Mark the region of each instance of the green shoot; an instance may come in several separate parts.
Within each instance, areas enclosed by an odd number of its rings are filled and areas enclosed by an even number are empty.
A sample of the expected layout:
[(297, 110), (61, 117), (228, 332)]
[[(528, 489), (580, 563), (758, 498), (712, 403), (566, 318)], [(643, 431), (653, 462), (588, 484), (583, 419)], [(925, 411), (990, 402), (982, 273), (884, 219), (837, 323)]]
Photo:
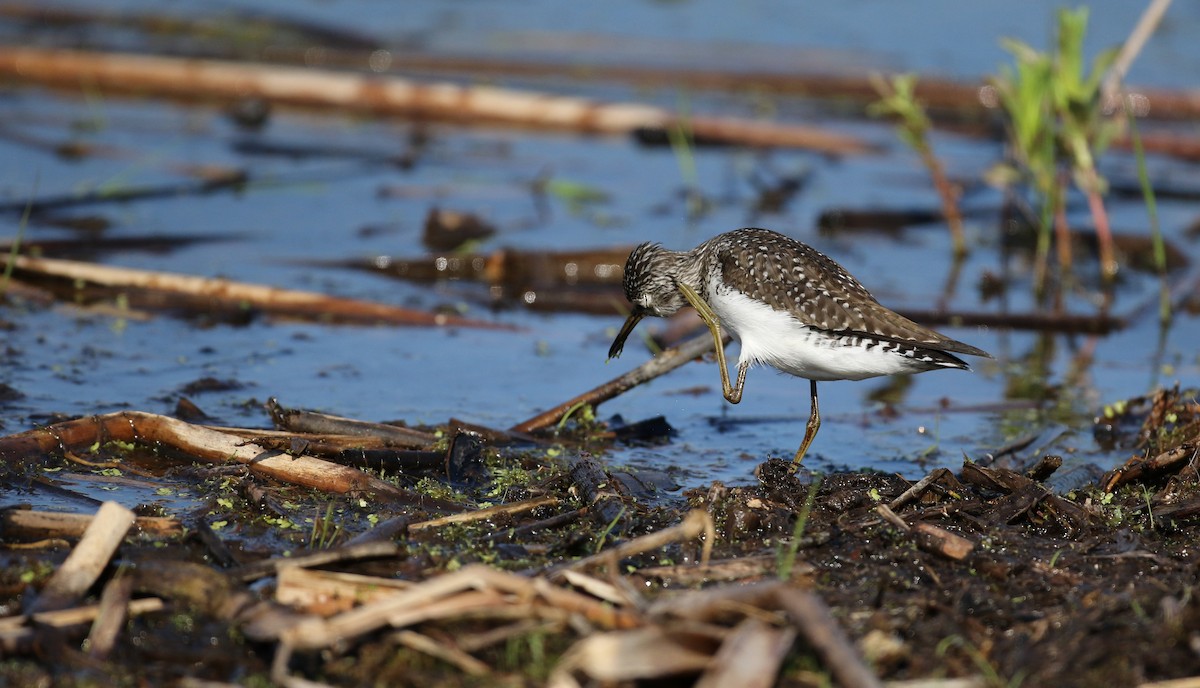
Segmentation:
[(18, 230), (9, 251), (2, 276), (0, 276), (0, 297), (6, 293), (15, 267), (16, 260), (19, 254), (25, 231), (32, 213), (33, 201), (38, 184), (35, 177), (34, 189), (29, 200), (26, 204), (18, 224)]
[(626, 510), (623, 505), (621, 509), (617, 514), (599, 535), (593, 554), (597, 554), (602, 550), (604, 545), (620, 520), (626, 514)]
[(676, 121), (667, 127), (668, 140), (678, 163), (684, 184), (686, 196), (687, 219), (691, 221), (700, 218), (706, 210), (706, 203), (700, 191), (699, 176), (693, 151), (693, 139), (690, 124), (690, 111), (686, 97), (680, 96), (680, 114)]
[(574, 414), (582, 409), (587, 409), (583, 414), (583, 422), (591, 422), (594, 418), (594, 412), (590, 409), (588, 401), (580, 401), (569, 408), (560, 420), (556, 427), (556, 432), (561, 433), (567, 423)]
[(777, 575), (780, 580), (789, 580), (797, 557), (799, 548), (816, 495), (820, 485), (820, 479), (814, 479), (810, 487), (803, 506), (798, 514), (793, 530), (791, 539), (786, 550), (779, 553), (777, 564)]
[[(1083, 57), (1083, 45), (1089, 13), (1086, 7), (1058, 12), (1058, 30), (1054, 50), (1041, 52), (1019, 41), (1008, 39), (1002, 44), (1015, 58), (1015, 68), (1004, 67), (994, 83), (1008, 118), (1010, 155), (1015, 165), (1004, 178), (1018, 179), (1029, 185), (1041, 202), (1034, 286), (1040, 295), (1044, 290), (1051, 227), (1055, 217), (1059, 218), (1060, 243), (1066, 239), (1060, 170), (1069, 170), (1075, 185), (1085, 194), (1097, 233), (1102, 275), (1106, 281), (1114, 277), (1118, 268), (1103, 197), (1108, 185), (1096, 169), (1095, 157), (1106, 149), (1115, 131), (1114, 122), (1103, 113), (1100, 81), (1117, 55), (1115, 50), (1105, 51), (1086, 66)], [(1064, 246), (1059, 255), (1064, 270), (1069, 268), (1070, 254)]]

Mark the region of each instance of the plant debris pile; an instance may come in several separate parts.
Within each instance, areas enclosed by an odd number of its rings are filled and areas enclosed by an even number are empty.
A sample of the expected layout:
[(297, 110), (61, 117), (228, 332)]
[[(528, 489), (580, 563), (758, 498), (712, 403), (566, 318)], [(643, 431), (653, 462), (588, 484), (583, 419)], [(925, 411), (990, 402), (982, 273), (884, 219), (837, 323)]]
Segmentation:
[[(483, 439), (445, 450), (445, 457), (488, 457), (476, 479), (452, 485), (442, 467), (367, 485), (391, 484), (392, 493), (335, 495), (283, 484), (246, 466), (203, 469), (131, 446), (95, 451), (139, 474), (201, 479), (210, 507), (183, 519), (135, 513), (108, 501), (92, 517), (10, 510), (2, 513), (4, 617), (0, 622), (1, 675), (12, 686), (89, 678), (113, 685), (194, 681), (416, 685), (622, 684), (663, 679), (714, 684), (871, 685), (879, 679), (972, 677), (981, 685), (1131, 685), (1199, 672), (1200, 619), (1194, 599), (1200, 478), (1196, 464), (1200, 408), (1190, 394), (1172, 388), (1120, 409), (1143, 421), (1118, 423), (1145, 452), (1095, 485), (1056, 495), (1043, 482), (1060, 462), (1047, 456), (1024, 471), (967, 462), (958, 473), (938, 468), (917, 483), (882, 474), (793, 474), (790, 462), (770, 460), (757, 468), (757, 485), (730, 488), (719, 483), (687, 491), (685, 504), (654, 505), (648, 493), (581, 451), (551, 457), (542, 449), (496, 451)], [(38, 481), (41, 468), (86, 462), (67, 445), (71, 421), (43, 430), (61, 438), (38, 462), (10, 463), (10, 479)], [(306, 533), (277, 514), (319, 513)], [(28, 443), (31, 432), (0, 438), (0, 453)], [(314, 435), (286, 445), (306, 452), (331, 437)], [(277, 421), (303, 414), (274, 406)], [(403, 483), (422, 485), (411, 500)]]

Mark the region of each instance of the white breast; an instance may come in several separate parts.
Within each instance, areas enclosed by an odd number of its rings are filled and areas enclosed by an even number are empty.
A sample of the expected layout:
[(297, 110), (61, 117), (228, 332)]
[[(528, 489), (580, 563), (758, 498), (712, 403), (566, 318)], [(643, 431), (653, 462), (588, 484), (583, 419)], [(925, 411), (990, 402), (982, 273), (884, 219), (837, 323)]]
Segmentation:
[(739, 362), (763, 363), (790, 374), (815, 381), (858, 380), (876, 376), (917, 372), (931, 368), (882, 344), (853, 337), (833, 338), (819, 330), (803, 325), (789, 314), (749, 298), (740, 292), (710, 283), (710, 305), (721, 320), (721, 325), (742, 342)]

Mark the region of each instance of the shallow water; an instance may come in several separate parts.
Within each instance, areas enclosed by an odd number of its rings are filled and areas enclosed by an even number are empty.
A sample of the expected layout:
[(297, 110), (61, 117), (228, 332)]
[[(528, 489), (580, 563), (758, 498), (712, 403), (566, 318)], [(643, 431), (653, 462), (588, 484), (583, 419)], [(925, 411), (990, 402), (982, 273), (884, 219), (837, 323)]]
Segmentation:
[[(604, 362), (621, 317), (489, 310), (480, 285), (449, 282), (430, 287), (352, 271), (307, 267), (303, 261), (376, 255), (420, 256), (422, 220), (431, 206), (478, 212), (501, 230), (478, 248), (566, 249), (629, 245), (649, 239), (680, 249), (753, 221), (808, 242), (841, 262), (890, 307), (927, 310), (940, 301), (950, 268), (949, 244), (942, 226), (911, 228), (899, 236), (871, 233), (818, 234), (816, 216), (831, 207), (935, 207), (937, 200), (920, 166), (881, 123), (826, 123), (892, 146), (887, 155), (833, 161), (806, 152), (780, 151), (759, 155), (725, 149), (694, 151), (698, 187), (718, 203), (695, 224), (685, 219), (680, 163), (668, 148), (642, 148), (625, 139), (482, 129), (436, 128), (430, 153), (411, 171), (358, 159), (305, 159), (244, 155), (232, 148), (238, 139), (309, 143), (402, 154), (408, 129), (405, 123), (279, 112), (261, 133), (240, 133), (219, 111), (101, 97), (80, 98), (21, 87), (0, 98), (0, 122), (27, 135), (114, 145), (138, 153), (132, 158), (68, 160), (0, 138), (0, 198), (15, 200), (125, 184), (159, 184), (178, 179), (164, 172), (163, 161), (182, 160), (244, 167), (254, 182), (244, 191), (72, 208), (63, 215), (101, 214), (113, 223), (106, 236), (220, 235), (224, 239), (163, 253), (109, 252), (99, 259), (108, 264), (235, 279), (426, 308), (450, 305), (470, 316), (516, 325), (519, 332), (253, 323), (204, 327), (164, 316), (143, 320), (97, 315), (66, 305), (0, 310), (16, 327), (5, 334), (1, 380), (26, 396), (0, 407), (3, 432), (22, 431), (54, 414), (79, 415), (131, 409), (170, 413), (185, 384), (204, 377), (239, 381), (241, 389), (195, 394), (193, 400), (222, 423), (266, 426), (265, 398), (355, 418), (437, 424), (451, 417), (505, 428), (634, 367), (651, 355), (634, 336), (620, 360)], [(582, 5), (416, 2), (393, 6), (345, 1), (225, 4), (323, 19), (388, 40), (501, 55), (540, 55), (574, 40), (590, 54), (672, 62), (693, 56), (742, 55), (749, 65), (809, 52), (822, 64), (914, 69), (946, 76), (975, 77), (1000, 63), (999, 35), (1018, 35), (1041, 47), (1050, 26), (1050, 3), (973, 3), (969, 12), (945, 2), (905, 3), (622, 3), (619, 10)], [(1160, 384), (1200, 382), (1200, 323), (1182, 314), (1160, 344), (1153, 310), (1156, 282), (1127, 270), (1114, 311), (1138, 316), (1129, 330), (1097, 339), (953, 327), (938, 329), (995, 354), (970, 371), (918, 375), (889, 408), (867, 398), (889, 380), (821, 384), (823, 426), (806, 463), (815, 468), (869, 468), (915, 476), (932, 467), (985, 456), (1020, 436), (1065, 424), (1068, 432), (1044, 450), (1108, 467), (1128, 453), (1101, 451), (1091, 437), (1090, 420), (1106, 403), (1143, 393)], [(768, 456), (791, 456), (809, 412), (806, 383), (761, 368), (751, 371), (741, 405), (725, 404), (713, 364), (691, 364), (601, 406), (598, 416), (637, 420), (663, 414), (679, 434), (666, 447), (614, 447), (612, 463), (675, 471), (683, 484), (750, 481), (753, 467)], [(1185, 86), (1200, 57), (1187, 29), (1200, 21), (1200, 9), (1181, 3), (1130, 74), (1134, 83)], [(998, 303), (981, 303), (977, 286), (985, 272), (1001, 273), (997, 218), (985, 213), (967, 222), (972, 251), (946, 309), (997, 312)], [(553, 200), (549, 217), (540, 217), (528, 184), (543, 173), (605, 191), (611, 200), (581, 212)], [(751, 216), (752, 170), (813, 175), (804, 190), (779, 214)], [(934, 141), (952, 176), (976, 178), (1001, 155), (997, 145), (940, 133)], [(1135, 3), (1094, 12), (1092, 43), (1107, 46), (1123, 38), (1138, 10)], [(1194, 202), (1162, 201), (1159, 212), (1166, 236), (1192, 256), (1195, 242), (1182, 234), (1197, 213)], [(1115, 229), (1143, 233), (1147, 221), (1140, 203), (1114, 200), (1109, 205)], [(667, 91), (630, 94), (616, 87), (583, 83), (582, 92), (678, 104), (685, 96)], [(744, 112), (751, 108), (741, 97), (686, 95), (694, 110)], [(1058, 402), (1036, 409), (1013, 399), (1030, 382), (1057, 389)], [(206, 4), (111, 3), (106, 6), (196, 13), (210, 10)], [(1008, 291), (1008, 308), (1015, 313), (1033, 308), (1025, 274)], [(25, 231), (27, 241), (72, 236), (69, 231), (34, 222)], [(1187, 179), (1194, 167), (1151, 159), (1152, 166)], [(1129, 176), (1129, 158), (1110, 154), (1106, 170)], [(986, 191), (967, 199), (968, 206), (996, 206), (1000, 198)], [(0, 235), (16, 234), (18, 215), (0, 215)], [(1094, 313), (1084, 294), (1068, 299), (1074, 312)], [(1043, 375), (1029, 360), (1049, 343)], [(1079, 352), (1095, 347), (1083, 370), (1073, 370)], [(381, 198), (380, 188), (398, 186), (407, 193)], [(1083, 209), (1071, 215), (1076, 225), (1088, 222)]]

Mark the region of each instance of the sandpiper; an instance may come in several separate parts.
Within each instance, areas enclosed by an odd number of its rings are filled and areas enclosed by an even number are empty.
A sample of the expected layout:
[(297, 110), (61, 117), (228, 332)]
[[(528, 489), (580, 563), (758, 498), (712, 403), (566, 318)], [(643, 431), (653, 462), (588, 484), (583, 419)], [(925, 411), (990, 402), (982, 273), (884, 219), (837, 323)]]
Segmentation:
[[(830, 258), (803, 243), (773, 231), (759, 228), (743, 228), (716, 236), (687, 252), (670, 251), (655, 243), (644, 243), (633, 249), (624, 268), (623, 289), (634, 308), (610, 348), (609, 359), (620, 355), (625, 341), (638, 322), (647, 315), (667, 318), (688, 304), (695, 308), (714, 338), (724, 397), (734, 405), (741, 400), (747, 369), (760, 362), (810, 381), (811, 410), (803, 441), (794, 456), (794, 464), (801, 462), (820, 425), (817, 392), (817, 381), (859, 380), (876, 376), (915, 373), (944, 368), (970, 369), (955, 353), (989, 358), (989, 353), (919, 325), (880, 304), (852, 275)], [(741, 344), (736, 384), (731, 385), (723, 348), (721, 327), (725, 326)]]

